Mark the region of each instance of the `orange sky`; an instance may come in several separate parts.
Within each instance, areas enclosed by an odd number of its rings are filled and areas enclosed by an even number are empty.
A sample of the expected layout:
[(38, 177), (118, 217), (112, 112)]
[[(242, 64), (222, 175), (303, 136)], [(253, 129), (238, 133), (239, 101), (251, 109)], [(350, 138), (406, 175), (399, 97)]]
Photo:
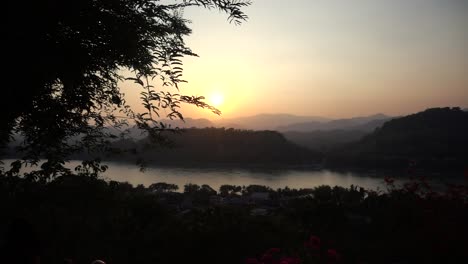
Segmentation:
[[(209, 103), (212, 97), (223, 98), (220, 108), (225, 118), (252, 115), (260, 113), (284, 113), (333, 117), (346, 117), (379, 113), (398, 115), (419, 111), (429, 107), (448, 106), (468, 107), (468, 25), (468, 2), (461, 0), (394, 0), (390, 1), (378, 0), (344, 1), (324, 0), (255, 0), (253, 5), (245, 10), (250, 17), (249, 21), (240, 26), (227, 23), (225, 15), (215, 10), (185, 9), (185, 17), (192, 20), (193, 34), (186, 39), (187, 44), (201, 57), (184, 59), (184, 78), (190, 83), (182, 85), (181, 93), (207, 96)], [(187, 106), (182, 112), (188, 117), (217, 119), (216, 115)], [(132, 106), (138, 104), (136, 88), (129, 84), (123, 84), (127, 97)]]

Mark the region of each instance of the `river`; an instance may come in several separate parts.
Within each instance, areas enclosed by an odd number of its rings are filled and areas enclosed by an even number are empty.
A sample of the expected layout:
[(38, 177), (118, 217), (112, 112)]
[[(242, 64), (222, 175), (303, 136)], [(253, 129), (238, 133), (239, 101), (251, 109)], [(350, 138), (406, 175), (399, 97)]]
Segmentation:
[[(128, 182), (134, 185), (142, 184), (148, 186), (153, 183), (162, 182), (177, 184), (182, 191), (185, 184), (190, 183), (201, 185), (206, 184), (217, 190), (221, 185), (225, 184), (245, 186), (253, 184), (265, 185), (275, 189), (287, 187), (292, 188), (312, 188), (320, 185), (324, 185), (348, 187), (353, 185), (375, 190), (385, 190), (386, 186), (383, 179), (384, 175), (394, 177), (405, 176), (398, 173), (363, 171), (339, 171), (311, 169), (270, 169), (262, 168), (255, 169), (251, 168), (247, 169), (240, 168), (218, 167), (191, 167), (187, 168), (177, 167), (147, 167), (144, 172), (141, 172), (139, 167), (133, 164), (112, 162), (103, 162), (110, 167), (102, 176), (105, 180), (111, 180), (123, 182)], [(80, 164), (80, 161), (71, 161), (66, 167), (73, 168)], [(407, 180), (403, 177), (400, 177), (396, 184), (402, 184)], [(8, 166), (13, 160), (4, 160), (5, 166)], [(442, 180), (433, 180), (434, 184), (440, 185)], [(27, 167), (26, 171), (32, 169)], [(453, 182), (453, 178), (449, 181)]]

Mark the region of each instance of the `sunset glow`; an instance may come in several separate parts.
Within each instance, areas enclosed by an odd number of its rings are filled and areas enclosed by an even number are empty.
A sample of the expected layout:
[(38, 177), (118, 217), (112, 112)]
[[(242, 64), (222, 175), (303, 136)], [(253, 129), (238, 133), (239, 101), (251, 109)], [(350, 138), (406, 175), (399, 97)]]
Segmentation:
[(214, 106), (218, 108), (224, 103), (224, 97), (220, 92), (217, 92), (213, 93), (209, 99), (210, 99), (210, 103)]
[[(262, 113), (286, 113), (300, 115), (315, 115), (340, 118), (381, 113), (392, 115), (406, 114), (437, 106), (457, 106), (468, 107), (468, 57), (467, 4), (463, 1), (414, 0), (376, 1), (372, 0), (356, 1), (326, 1), (292, 0), (287, 3), (283, 0), (258, 0), (245, 10), (250, 20), (239, 26), (226, 23), (223, 15), (200, 9), (185, 9), (185, 17), (193, 21), (193, 34), (187, 38), (187, 43), (200, 57), (184, 59), (184, 76), (188, 83), (182, 88), (188, 93), (206, 95), (207, 101), (219, 106), (221, 98), (211, 101), (213, 83), (223, 84), (223, 93), (229, 96), (229, 104), (223, 103), (223, 117), (247, 116)], [(186, 114), (191, 117), (215, 118), (209, 111), (191, 111)]]
[(209, 264), (241, 264), (468, 263), (468, 0), (116, 0), (44, 1), (5, 1), (3, 7), (3, 84), (0, 100), (0, 210), (0, 264), (75, 263), (100, 264), (132, 263)]
[[(222, 110), (221, 118), (204, 109), (188, 106), (183, 109), (185, 117), (212, 119), (247, 116), (265, 113), (282, 113), (343, 118), (383, 113), (396, 116), (415, 112), (432, 107), (453, 106), (468, 107), (468, 33), (466, 29), (468, 4), (458, 1), (415, 0), (375, 1), (321, 1), (295, 0), (286, 5), (283, 0), (260, 0), (245, 9), (250, 19), (239, 27), (225, 22), (225, 15), (202, 9), (186, 9), (184, 16), (192, 21), (193, 33), (185, 39), (187, 43), (200, 57), (184, 57), (183, 78), (189, 82), (180, 85), (182, 93), (206, 97), (206, 102)], [(123, 88), (132, 106), (142, 109), (139, 99), (140, 88), (132, 89), (126, 84)]]

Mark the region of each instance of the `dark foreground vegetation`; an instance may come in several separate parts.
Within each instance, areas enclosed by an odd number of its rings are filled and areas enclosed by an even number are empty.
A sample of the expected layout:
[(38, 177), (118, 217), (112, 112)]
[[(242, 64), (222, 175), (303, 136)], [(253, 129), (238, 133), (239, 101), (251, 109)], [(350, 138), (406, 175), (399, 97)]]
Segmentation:
[(218, 192), (205, 185), (187, 184), (182, 192), (174, 192), (178, 186), (160, 183), (146, 187), (99, 179), (97, 172), (102, 168), (91, 165), (78, 170), (75, 175), (64, 175), (50, 181), (40, 180), (33, 175), (19, 177), (11, 173), (3, 173), (0, 177), (0, 225), (1, 263), (64, 263), (64, 259), (77, 263), (89, 263), (96, 258), (111, 263), (262, 263), (268, 264), (317, 263), (467, 263), (468, 259), (468, 203), (466, 186), (450, 186), (445, 193), (432, 192), (429, 185), (422, 178), (397, 188), (392, 179), (386, 178), (388, 192), (377, 192), (353, 186), (349, 188), (322, 186), (312, 189), (293, 190), (289, 188), (274, 190), (264, 186), (222, 186)]

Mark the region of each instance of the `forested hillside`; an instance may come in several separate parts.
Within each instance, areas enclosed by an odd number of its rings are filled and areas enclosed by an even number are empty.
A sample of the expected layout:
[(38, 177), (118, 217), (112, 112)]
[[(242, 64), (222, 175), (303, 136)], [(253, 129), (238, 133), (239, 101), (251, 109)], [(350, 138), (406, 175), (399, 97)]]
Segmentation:
[(157, 147), (153, 145), (146, 139), (135, 142), (130, 140), (114, 142), (114, 147), (118, 150), (127, 150), (127, 152), (118, 154), (108, 155), (106, 159), (134, 159), (135, 156), (151, 164), (183, 164), (223, 163), (237, 164), (235, 163), (248, 164), (281, 164), (312, 165), (321, 162), (321, 155), (317, 153), (289, 142), (282, 134), (274, 131), (257, 131), (217, 128), (193, 129), (182, 130), (178, 133), (169, 133), (165, 134), (169, 140), (168, 146), (164, 147)]
[(328, 164), (339, 165), (369, 165), (398, 167), (407, 166), (409, 160), (425, 167), (449, 169), (456, 169), (468, 166), (468, 113), (458, 108), (433, 108), (414, 114), (388, 121), (383, 126), (356, 143), (349, 144), (333, 152), (328, 159)]

